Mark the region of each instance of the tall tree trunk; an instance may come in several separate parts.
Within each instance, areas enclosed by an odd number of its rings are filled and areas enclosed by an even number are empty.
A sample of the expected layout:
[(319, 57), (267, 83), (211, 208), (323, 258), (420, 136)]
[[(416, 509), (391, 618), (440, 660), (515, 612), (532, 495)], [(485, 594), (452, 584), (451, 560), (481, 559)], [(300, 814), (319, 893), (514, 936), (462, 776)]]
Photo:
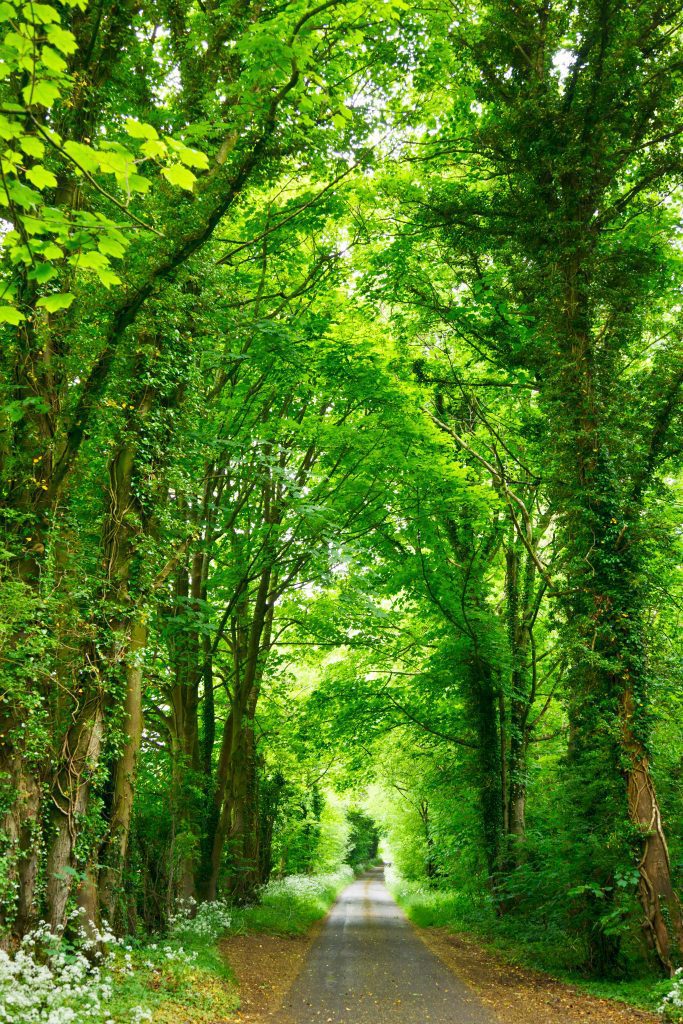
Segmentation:
[(643, 909), (646, 934), (661, 963), (672, 976), (680, 961), (680, 953), (683, 948), (683, 917), (679, 899), (673, 887), (670, 858), (659, 805), (646, 750), (633, 728), (635, 705), (633, 691), (629, 688), (622, 697), (621, 714), (623, 744), (629, 757), (626, 773), (628, 806), (630, 820), (643, 838), (641, 852), (638, 862), (640, 901)]
[(17, 889), (17, 905), (12, 909), (9, 904), (0, 905), (0, 927), (4, 931), (10, 927), (15, 937), (19, 938), (37, 922), (38, 915), (36, 895), (40, 842), (40, 818), (42, 790), (38, 777), (25, 762), (20, 753), (16, 750), (13, 756), (6, 761), (2, 776), (2, 784), (11, 802), (0, 823), (0, 829), (5, 838), (5, 848), (9, 866), (9, 880)]
[(428, 880), (431, 882), (436, 878), (438, 872), (434, 854), (435, 852), (435, 845), (432, 833), (428, 801), (423, 799), (420, 803), (418, 810), (423, 827), (426, 850), (425, 867), (425, 872)]
[(267, 884), (273, 869), (273, 854), (272, 850), (274, 827), (278, 812), (281, 798), (286, 784), (284, 776), (279, 772), (260, 787), (259, 827), (260, 831), (259, 852), (259, 884)]
[[(232, 700), (229, 722), (229, 731), (225, 730), (220, 759), (214, 803), (216, 825), (210, 846), (205, 883), (206, 898), (212, 899), (216, 897), (223, 852), (226, 842), (230, 841), (239, 861), (244, 847), (244, 831), (247, 818), (248, 780), (247, 750), (250, 709), (255, 711), (264, 664), (264, 657), (269, 648), (274, 606), (271, 590), (273, 571), (269, 565), (262, 570), (253, 604), (246, 645), (239, 643), (240, 653), (244, 648), (244, 660), (236, 652)], [(243, 635), (243, 623), (239, 624), (237, 635)], [(231, 887), (237, 883), (234, 878)]]
[(100, 908), (113, 925), (117, 915), (120, 887), (129, 838), (137, 760), (142, 736), (142, 657), (147, 641), (147, 628), (141, 610), (133, 608), (129, 593), (130, 569), (135, 554), (134, 540), (139, 530), (138, 517), (140, 509), (133, 490), (137, 451), (145, 421), (153, 407), (156, 398), (154, 390), (144, 385), (130, 404), (124, 438), (109, 461), (109, 502), (102, 530), (102, 545), (106, 575), (103, 586), (101, 618), (106, 621), (111, 632), (109, 649), (101, 654), (101, 674), (106, 679), (113, 678), (124, 664), (123, 734), (121, 752), (110, 770), (110, 797), (108, 829), (99, 849), (92, 851), (78, 895), (86, 918), (93, 930), (98, 927)]
[(244, 791), (245, 803), (243, 821), (242, 850), (241, 854), (242, 866), (240, 873), (240, 898), (245, 899), (254, 893), (260, 882), (260, 865), (261, 859), (260, 844), (261, 836), (259, 786), (256, 738), (254, 724), (254, 708), (249, 710), (245, 731), (246, 786)]
[[(646, 653), (641, 622), (643, 614), (641, 548), (630, 536), (637, 531), (643, 489), (635, 497), (616, 469), (601, 424), (594, 380), (594, 355), (588, 315), (587, 282), (579, 261), (567, 273), (566, 310), (573, 314), (564, 344), (568, 358), (558, 394), (559, 422), (563, 424), (563, 468), (572, 490), (565, 497), (563, 530), (574, 593), (565, 600), (567, 617), (580, 639), (582, 648), (571, 673), (574, 712), (572, 758), (580, 771), (596, 773), (596, 762), (590, 758), (600, 757), (606, 791), (618, 783), (620, 770), (625, 787), (624, 814), (643, 836), (638, 859), (640, 900), (643, 907), (645, 936), (669, 975), (683, 953), (683, 921), (673, 885), (668, 851), (647, 754), (647, 709), (649, 702)], [(609, 811), (602, 826), (605, 836), (609, 835)], [(614, 719), (618, 729), (606, 730), (604, 722)], [(595, 813), (593, 807), (582, 809), (586, 818)], [(601, 933), (598, 920), (592, 932)], [(612, 877), (600, 881), (611, 886)], [(602, 945), (610, 946), (609, 936)]]
[(529, 552), (523, 560), (521, 542), (515, 537), (506, 549), (506, 605), (507, 629), (511, 660), (510, 689), (510, 726), (507, 807), (507, 835), (513, 840), (508, 852), (512, 859), (512, 867), (519, 860), (520, 842), (524, 839), (526, 829), (527, 763), (529, 738), (528, 721), (533, 695), (530, 677), (530, 652), (532, 601), (534, 589), (535, 565)]
[(479, 653), (473, 653), (468, 666), (469, 686), (469, 701), (476, 730), (479, 768), (479, 797), (486, 862), (490, 881), (494, 882), (500, 868), (501, 843), (503, 834), (503, 813), (500, 795), (501, 766), (500, 761), (500, 742), (498, 712), (498, 695), (494, 686), (491, 666)]
[(92, 785), (92, 777), (99, 766), (104, 730), (103, 701), (101, 692), (95, 691), (86, 697), (75, 724), (68, 730), (60, 757), (61, 767), (56, 775), (52, 789), (51, 830), (46, 866), (47, 878), (46, 884), (47, 918), (52, 928), (58, 930), (64, 927), (68, 900), (76, 873), (76, 852), (80, 820), (87, 811)]
[(99, 896), (102, 909), (108, 920), (112, 923), (116, 920), (118, 902), (122, 894), (121, 885), (129, 842), (137, 762), (141, 745), (143, 727), (142, 698), (143, 669), (141, 659), (147, 643), (148, 628), (145, 622), (139, 619), (132, 624), (128, 648), (126, 666), (126, 689), (124, 709), (124, 740), (123, 747), (114, 767), (113, 780), (113, 793), (108, 832), (100, 857), (102, 865), (99, 881)]
[(195, 550), (188, 565), (181, 566), (176, 575), (175, 598), (171, 644), (175, 675), (175, 680), (170, 695), (172, 711), (170, 721), (172, 769), (172, 786), (171, 803), (174, 820), (178, 886), (178, 893), (182, 900), (195, 899), (197, 889), (196, 876), (199, 858), (201, 802), (197, 795), (202, 786), (199, 721), (199, 690), (202, 677), (200, 629), (200, 603), (203, 586), (204, 558), (202, 550)]

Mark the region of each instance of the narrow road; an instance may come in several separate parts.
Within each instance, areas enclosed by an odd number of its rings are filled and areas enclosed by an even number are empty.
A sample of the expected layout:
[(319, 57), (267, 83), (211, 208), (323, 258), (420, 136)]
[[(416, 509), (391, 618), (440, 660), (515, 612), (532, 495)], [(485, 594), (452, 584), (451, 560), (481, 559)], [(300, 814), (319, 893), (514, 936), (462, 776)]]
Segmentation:
[(382, 869), (375, 869), (346, 889), (335, 906), (275, 1019), (280, 1024), (446, 1024), (495, 1024), (494, 1019), (467, 986), (456, 978), (419, 939), (385, 887)]

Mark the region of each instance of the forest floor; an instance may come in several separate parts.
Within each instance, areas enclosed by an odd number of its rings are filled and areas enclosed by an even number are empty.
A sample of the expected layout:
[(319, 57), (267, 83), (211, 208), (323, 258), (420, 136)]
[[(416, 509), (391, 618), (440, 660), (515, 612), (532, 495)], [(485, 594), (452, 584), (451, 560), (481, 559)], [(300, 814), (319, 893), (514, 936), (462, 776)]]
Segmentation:
[(262, 933), (255, 933), (231, 936), (221, 942), (221, 949), (239, 985), (240, 1008), (237, 1020), (250, 1024), (268, 1020), (280, 1006), (302, 968), (310, 949), (321, 930), (323, 922), (317, 922), (306, 935), (270, 935)]
[[(598, 998), (544, 974), (509, 963), (468, 937), (439, 928), (424, 929), (409, 925), (378, 879), (366, 880), (349, 887), (326, 920), (315, 925), (305, 936), (239, 935), (225, 939), (221, 948), (239, 984), (241, 1008), (237, 1019), (248, 1024), (307, 1024), (311, 1021), (363, 1024), (367, 1021), (402, 1024), (419, 1021), (484, 1020), (506, 1024), (652, 1024), (661, 1018), (612, 1000)], [(446, 967), (451, 981), (444, 981)]]

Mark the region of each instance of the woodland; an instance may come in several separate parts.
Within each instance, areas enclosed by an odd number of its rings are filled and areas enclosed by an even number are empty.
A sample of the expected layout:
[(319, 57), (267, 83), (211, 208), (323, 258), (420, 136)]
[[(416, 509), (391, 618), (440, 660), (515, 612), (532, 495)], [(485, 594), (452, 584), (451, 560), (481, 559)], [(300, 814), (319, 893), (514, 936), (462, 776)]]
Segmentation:
[(190, 920), (208, 905), (252, 906), (267, 882), (372, 861), (381, 837), (405, 900), (466, 927), (506, 936), (539, 962), (595, 978), (671, 977), (683, 962), (683, 917), (676, 891), (683, 868), (683, 714), (681, 522), (683, 3), (666, 0), (321, 0), (63, 0), (45, 3), (0, 2), (0, 198), (0, 944), (6, 965), (35, 931), (141, 937), (166, 934), (181, 906)]

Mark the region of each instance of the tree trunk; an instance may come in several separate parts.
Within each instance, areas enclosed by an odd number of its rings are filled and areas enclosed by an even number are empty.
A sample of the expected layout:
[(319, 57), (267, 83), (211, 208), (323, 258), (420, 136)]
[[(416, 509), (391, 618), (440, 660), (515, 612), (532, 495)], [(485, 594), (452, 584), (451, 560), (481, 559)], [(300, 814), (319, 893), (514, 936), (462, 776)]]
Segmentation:
[(200, 663), (199, 602), (202, 590), (203, 555), (196, 550), (188, 565), (181, 566), (176, 575), (175, 596), (170, 643), (175, 679), (170, 694), (171, 711), (170, 726), (171, 738), (172, 782), (171, 803), (174, 825), (178, 894), (182, 900), (193, 900), (196, 896), (196, 875), (198, 862), (201, 809), (197, 794), (201, 787), (201, 763), (199, 739), (199, 689), (202, 672)]
[(522, 544), (516, 537), (506, 549), (506, 605), (507, 629), (511, 660), (510, 689), (510, 727), (506, 825), (506, 833), (512, 840), (508, 849), (512, 868), (518, 863), (521, 850), (520, 843), (524, 838), (526, 829), (527, 763), (529, 738), (528, 719), (534, 697), (530, 676), (530, 664), (531, 620), (535, 573), (535, 567), (531, 555), (527, 553), (522, 572)]
[(260, 831), (259, 852), (259, 884), (266, 884), (270, 877), (273, 867), (272, 847), (274, 827), (278, 812), (281, 798), (286, 784), (284, 776), (278, 772), (274, 778), (267, 780), (266, 784), (260, 787), (259, 827)]
[(141, 744), (143, 727), (142, 696), (143, 671), (141, 659), (147, 643), (148, 628), (145, 622), (139, 619), (133, 623), (128, 648), (126, 668), (126, 689), (124, 709), (124, 746), (114, 768), (113, 794), (108, 833), (100, 858), (103, 865), (99, 881), (99, 891), (102, 910), (111, 923), (115, 922), (117, 905), (121, 895), (121, 882), (128, 849), (133, 802), (137, 762)]
[[(228, 840), (232, 843), (239, 863), (244, 846), (244, 829), (248, 817), (247, 804), (248, 797), (247, 738), (249, 724), (256, 707), (264, 665), (264, 656), (269, 649), (274, 605), (271, 595), (272, 567), (267, 565), (261, 572), (245, 645), (244, 617), (246, 609), (242, 607), (236, 630), (232, 705), (223, 740), (213, 807), (213, 813), (216, 826), (210, 841), (210, 853), (207, 858), (205, 888), (207, 899), (215, 899), (224, 846)], [(237, 875), (230, 886), (240, 888)]]
[(254, 893), (261, 881), (260, 874), (261, 853), (260, 848), (261, 833), (260, 816), (259, 785), (256, 740), (254, 725), (254, 708), (250, 710), (245, 730), (246, 783), (245, 790), (245, 805), (243, 817), (242, 864), (240, 897), (244, 900)]
[(47, 858), (46, 898), (48, 911), (47, 919), (53, 930), (60, 930), (65, 925), (67, 904), (76, 872), (76, 850), (80, 820), (87, 811), (93, 776), (99, 765), (104, 727), (102, 697), (101, 693), (93, 693), (86, 700), (79, 714), (79, 718), (66, 735), (60, 760), (62, 764), (55, 778), (52, 790), (51, 824), (52, 829)]
[(2, 820), (0, 828), (5, 837), (9, 866), (9, 881), (17, 887), (17, 906), (11, 909), (9, 904), (0, 906), (0, 927), (4, 930), (11, 926), (14, 936), (19, 938), (37, 922), (36, 892), (41, 828), (40, 820), (41, 802), (41, 786), (38, 778), (25, 763), (17, 750), (6, 763), (3, 782), (11, 802)]
[[(570, 682), (573, 712), (571, 762), (577, 769), (577, 792), (599, 772), (604, 775), (603, 822), (599, 822), (606, 850), (615, 823), (608, 796), (626, 782), (624, 814), (641, 833), (644, 841), (638, 857), (640, 899), (643, 907), (645, 936), (668, 974), (681, 957), (683, 933), (680, 910), (673, 888), (668, 852), (646, 752), (648, 692), (647, 661), (643, 634), (642, 547), (636, 539), (643, 507), (643, 486), (636, 487), (619, 465), (619, 458), (610, 449), (609, 410), (603, 407), (596, 374), (596, 346), (592, 333), (590, 287), (590, 242), (577, 243), (564, 269), (564, 328), (560, 337), (563, 363), (552, 398), (556, 434), (560, 439), (560, 477), (564, 478), (557, 495), (558, 507), (564, 510), (561, 528), (565, 545), (567, 572), (573, 592), (564, 598), (566, 617), (581, 646), (574, 657)], [(581, 816), (590, 822), (596, 814), (595, 805), (581, 807)], [(599, 936), (604, 908), (597, 908), (593, 935)], [(602, 886), (613, 886), (613, 876), (603, 868)], [(609, 952), (616, 940), (605, 935), (603, 944)]]
[(629, 818), (643, 838), (642, 852), (638, 862), (639, 880), (639, 896), (644, 914), (644, 924), (649, 942), (662, 964), (672, 977), (679, 962), (680, 952), (683, 948), (683, 917), (679, 900), (672, 883), (670, 857), (655, 788), (651, 775), (647, 753), (632, 729), (634, 706), (633, 693), (629, 689), (622, 700), (622, 723), (623, 743), (629, 754), (629, 767), (627, 771), (627, 789)]
[(498, 696), (494, 688), (491, 667), (481, 655), (473, 654), (468, 665), (470, 688), (469, 699), (476, 731), (479, 766), (479, 797), (486, 862), (490, 881), (494, 882), (500, 867), (501, 842), (503, 833), (503, 814), (500, 796), (501, 767), (500, 760), (500, 743), (498, 713)]

